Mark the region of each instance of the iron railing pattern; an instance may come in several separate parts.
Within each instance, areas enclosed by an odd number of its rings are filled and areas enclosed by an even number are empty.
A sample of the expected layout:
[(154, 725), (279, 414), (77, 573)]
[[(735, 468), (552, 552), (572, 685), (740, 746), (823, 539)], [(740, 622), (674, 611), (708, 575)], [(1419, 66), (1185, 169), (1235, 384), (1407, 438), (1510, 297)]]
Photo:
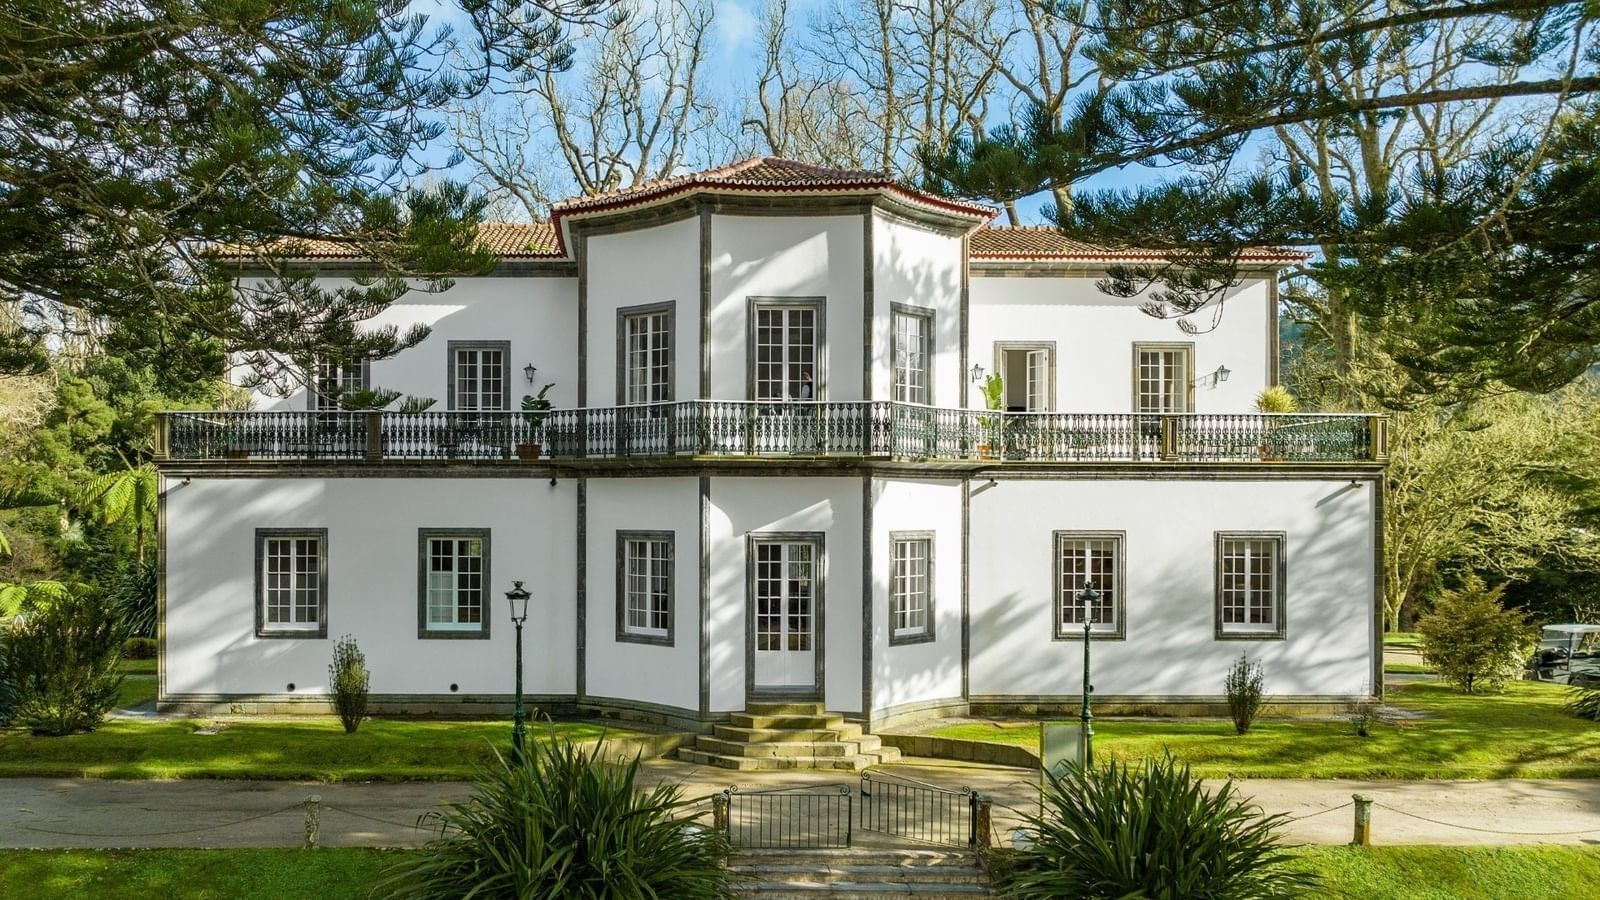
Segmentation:
[(1335, 462), (1382, 460), (1387, 456), (1383, 417), (1355, 414), (1157, 414), (1025, 413), (939, 408), (892, 402), (768, 402), (693, 400), (633, 406), (551, 410), (534, 419), (521, 412), (177, 412), (162, 414), (157, 437), (158, 457), (189, 460), (237, 458), (263, 459), (498, 460), (532, 456), (556, 459), (641, 459), (675, 457), (840, 457), (943, 461), (1114, 462), (1237, 462), (1250, 461)]
[(734, 846), (751, 849), (816, 849), (847, 848), (852, 845), (853, 809), (851, 787), (843, 784), (825, 784), (744, 792), (735, 787), (723, 791), (727, 804), (727, 834)]
[(969, 787), (953, 790), (898, 777), (862, 772), (859, 787), (861, 829), (939, 845), (972, 846), (976, 844), (978, 805), (978, 797)]

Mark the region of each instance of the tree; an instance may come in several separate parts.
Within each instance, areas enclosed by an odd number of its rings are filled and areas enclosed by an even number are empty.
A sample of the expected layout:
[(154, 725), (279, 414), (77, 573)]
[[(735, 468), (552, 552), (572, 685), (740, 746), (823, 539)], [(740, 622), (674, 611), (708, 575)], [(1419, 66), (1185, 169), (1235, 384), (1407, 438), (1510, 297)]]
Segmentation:
[(1503, 608), (1501, 604), (1502, 587), (1488, 588), (1480, 578), (1472, 574), (1459, 590), (1445, 590), (1436, 601), (1434, 610), (1418, 622), (1422, 658), (1442, 676), (1471, 694), (1483, 685), (1495, 690), (1503, 689), (1504, 682), (1522, 669), (1537, 644), (1537, 635), (1522, 612)]

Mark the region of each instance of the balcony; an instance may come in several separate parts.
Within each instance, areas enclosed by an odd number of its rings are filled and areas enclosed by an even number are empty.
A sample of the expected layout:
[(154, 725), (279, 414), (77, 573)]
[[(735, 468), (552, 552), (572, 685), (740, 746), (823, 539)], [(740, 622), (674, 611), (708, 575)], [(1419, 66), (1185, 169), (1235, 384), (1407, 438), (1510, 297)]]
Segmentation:
[(1018, 413), (937, 408), (890, 402), (757, 402), (694, 400), (637, 406), (551, 410), (537, 424), (520, 412), (171, 412), (159, 416), (157, 458), (166, 460), (365, 461), (516, 461), (534, 458), (551, 463), (597, 460), (712, 459), (862, 459), (981, 465), (1007, 463), (1234, 463), (1257, 462), (1325, 463), (1380, 462), (1387, 458), (1385, 418), (1366, 414), (1173, 414)]

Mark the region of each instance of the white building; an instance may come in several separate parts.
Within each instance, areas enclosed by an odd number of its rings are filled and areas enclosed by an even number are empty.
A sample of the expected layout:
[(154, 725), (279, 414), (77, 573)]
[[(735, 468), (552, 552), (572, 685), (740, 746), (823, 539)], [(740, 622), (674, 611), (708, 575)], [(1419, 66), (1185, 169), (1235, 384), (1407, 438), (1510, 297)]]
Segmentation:
[[(161, 706), (271, 710), (324, 698), (333, 640), (352, 634), (367, 655), (377, 709), (464, 712), (508, 705), (514, 641), (503, 595), (516, 579), (532, 590), (525, 685), (533, 703), (707, 727), (764, 700), (808, 699), (869, 728), (912, 715), (1077, 706), (1082, 670), (1082, 587), (1093, 583), (1094, 690), (1101, 707), (1215, 704), (1228, 666), (1243, 653), (1265, 665), (1267, 692), (1283, 703), (1344, 703), (1379, 691), (1381, 418), (1362, 416), (1258, 416), (1253, 399), (1278, 380), (1275, 269), (1293, 258), (1257, 253), (1215, 327), (1190, 334), (1096, 288), (1096, 278), (1121, 255), (1069, 243), (1045, 229), (987, 228), (991, 210), (913, 191), (876, 175), (763, 159), (556, 206), (550, 224), (486, 227), (483, 238), (504, 256), (498, 271), (435, 294), (409, 293), (375, 321), (433, 327), (419, 347), (332, 376), (437, 399), (424, 414), (336, 412), (303, 393), (247, 413), (171, 413), (162, 437)], [(363, 263), (314, 246), (306, 260), (328, 279), (356, 275)], [(988, 411), (973, 371), (1003, 374), (1005, 411)], [(557, 409), (536, 425), (517, 410), (545, 382)]]

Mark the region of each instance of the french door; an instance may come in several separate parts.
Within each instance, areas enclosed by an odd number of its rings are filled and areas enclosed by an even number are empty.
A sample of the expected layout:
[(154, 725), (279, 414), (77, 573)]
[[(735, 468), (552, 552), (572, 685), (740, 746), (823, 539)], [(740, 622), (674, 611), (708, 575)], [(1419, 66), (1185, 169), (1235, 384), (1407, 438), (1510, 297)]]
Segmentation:
[(756, 690), (807, 692), (816, 690), (817, 639), (820, 615), (819, 594), (821, 558), (820, 539), (755, 539), (751, 540), (753, 653), (754, 683)]
[(619, 392), (618, 429), (619, 455), (640, 452), (655, 454), (670, 449), (671, 438), (672, 356), (673, 305), (668, 303), (622, 311), (619, 366), (622, 376)]

